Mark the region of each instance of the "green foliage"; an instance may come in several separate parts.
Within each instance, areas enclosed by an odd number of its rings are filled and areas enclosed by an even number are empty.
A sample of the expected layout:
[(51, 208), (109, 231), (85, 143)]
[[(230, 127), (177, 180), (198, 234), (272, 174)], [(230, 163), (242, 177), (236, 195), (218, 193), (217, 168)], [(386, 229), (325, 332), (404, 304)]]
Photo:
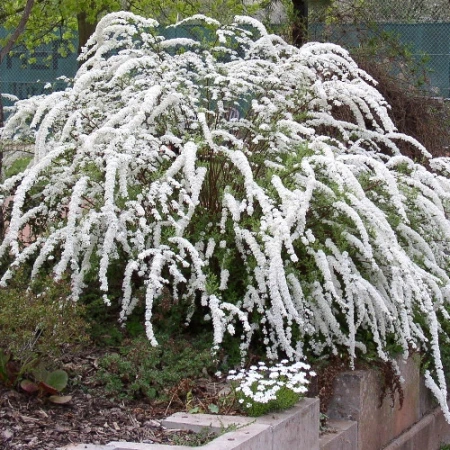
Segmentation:
[[(281, 411), (289, 408), (295, 405), (300, 399), (301, 395), (296, 393), (284, 385), (276, 392), (276, 399), (268, 401), (267, 403), (258, 402), (248, 397), (241, 391), (236, 391), (236, 396), (238, 401), (241, 405), (242, 410), (248, 415), (252, 417), (257, 417), (276, 411)], [(256, 381), (252, 386), (252, 390), (255, 394), (257, 391), (258, 384)]]
[(67, 386), (68, 380), (68, 373), (63, 370), (56, 370), (51, 372), (47, 371), (43, 371), (42, 368), (39, 373), (40, 381), (60, 392)]
[(32, 158), (31, 156), (23, 156), (25, 157), (18, 158), (14, 160), (11, 164), (5, 168), (4, 173), (3, 175), (5, 179), (18, 174), (24, 171), (27, 167)]
[(124, 338), (124, 333), (117, 325), (117, 311), (113, 306), (105, 310), (105, 305), (99, 294), (90, 290), (80, 299), (80, 303), (83, 304), (83, 316), (85, 320), (89, 322), (88, 333), (92, 342), (99, 346), (112, 347), (120, 345)]
[(20, 361), (13, 359), (10, 353), (6, 353), (0, 347), (0, 384), (1, 384), (7, 387), (16, 387), (19, 382), (22, 378), (25, 373), (36, 363), (36, 359), (31, 359)]
[(31, 373), (36, 383), (34, 383), (26, 378), (21, 384), (22, 389), (30, 393), (38, 391), (54, 394), (62, 391), (67, 386), (68, 380), (68, 374), (63, 370), (48, 371), (44, 367), (40, 366), (32, 371)]
[(259, 1), (249, 3), (238, 0), (224, 0), (211, 2), (207, 0), (195, 0), (187, 2), (182, 0), (176, 0), (169, 3), (163, 0), (149, 1), (141, 0), (147, 17), (153, 17), (162, 23), (171, 23), (191, 16), (195, 14), (202, 14), (225, 21), (230, 21), (234, 15), (250, 15), (256, 12), (263, 6), (265, 2)]
[(68, 380), (68, 374), (63, 370), (48, 371), (42, 365), (30, 372), (34, 380), (34, 382), (27, 378), (20, 383), (20, 387), (29, 394), (37, 394), (40, 396), (48, 395), (49, 402), (50, 401), (57, 404), (64, 404), (69, 402), (73, 398), (70, 396), (63, 396), (59, 395), (63, 389), (67, 386)]
[(0, 382), (5, 383), (9, 383), (10, 379), (10, 372), (8, 368), (8, 364), (10, 359), (10, 355), (5, 354), (4, 352), (0, 350)]
[(26, 272), (22, 270), (17, 274), (11, 286), (0, 290), (0, 383), (8, 387), (19, 387), (29, 394), (45, 395), (51, 403), (64, 404), (71, 400), (71, 396), (58, 395), (68, 384), (68, 374), (62, 370), (47, 370), (46, 365), (55, 365), (62, 351), (67, 345), (71, 345), (73, 350), (78, 346), (87, 344), (86, 332), (88, 326), (81, 316), (82, 307), (67, 299), (70, 286), (65, 281), (55, 282), (49, 278), (43, 276), (28, 286)]
[(29, 286), (25, 270), (20, 270), (10, 287), (0, 289), (0, 348), (8, 352), (23, 365), (38, 357), (40, 361), (52, 360), (58, 357), (65, 346), (69, 344), (82, 345), (88, 343), (87, 334), (88, 325), (81, 315), (83, 310), (82, 306), (67, 299), (70, 291), (70, 286), (66, 281), (54, 282), (51, 278), (45, 277), (37, 280)]
[[(188, 432), (185, 434), (180, 434), (182, 435), (175, 434), (172, 439), (175, 445), (182, 445), (190, 447), (196, 447), (204, 445), (216, 438), (217, 434), (209, 429), (206, 427), (195, 433), (193, 432)], [(226, 430), (222, 431), (226, 433)]]
[[(261, 9), (266, 2), (258, 1), (248, 4), (239, 0), (224, 0), (211, 2), (207, 0), (195, 0), (187, 2), (180, 0), (169, 2), (162, 0), (139, 0), (135, 2), (124, 2), (120, 0), (83, 0), (79, 1), (67, 0), (56, 2), (49, 0), (41, 0), (34, 6), (26, 28), (24, 32), (17, 42), (19, 50), (16, 50), (29, 65), (37, 62), (36, 51), (37, 46), (43, 43), (56, 45), (59, 55), (65, 56), (76, 51), (75, 43), (78, 37), (82, 36), (85, 29), (93, 28), (100, 18), (106, 13), (126, 10), (154, 18), (164, 25), (176, 22), (192, 15), (202, 13), (226, 22), (231, 20), (235, 15), (252, 14)], [(26, 0), (4, 0), (0, 8), (0, 17), (2, 26), (10, 33), (0, 41), (0, 48), (2, 47), (19, 23)]]
[(210, 350), (210, 336), (199, 336), (194, 339), (182, 335), (172, 339), (166, 335), (159, 337), (160, 345), (153, 348), (145, 337), (124, 341), (117, 352), (109, 354), (99, 361), (100, 369), (97, 376), (98, 381), (103, 385), (106, 392), (116, 398), (136, 398), (145, 397), (149, 399), (168, 400), (171, 389), (175, 388), (184, 380), (191, 380), (199, 378), (203, 374), (215, 371), (215, 365)]

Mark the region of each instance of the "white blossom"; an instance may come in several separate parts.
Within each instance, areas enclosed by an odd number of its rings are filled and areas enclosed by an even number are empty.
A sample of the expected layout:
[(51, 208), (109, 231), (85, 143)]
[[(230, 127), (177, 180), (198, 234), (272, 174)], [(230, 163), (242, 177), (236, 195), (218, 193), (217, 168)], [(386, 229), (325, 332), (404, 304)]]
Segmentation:
[[(221, 345), (226, 333), (236, 336), (243, 359), (257, 336), (261, 336), (269, 360), (284, 354), (295, 363), (308, 351), (320, 356), (346, 351), (353, 360), (366, 350), (368, 336), (380, 359), (389, 360), (388, 343), (394, 341), (406, 356), (411, 347), (431, 353), (435, 365), (427, 376), (427, 383), (450, 418), (445, 401), (447, 389), (440, 356), (441, 320), (449, 318), (450, 276), (450, 158), (432, 158), (419, 142), (396, 131), (386, 103), (369, 75), (359, 69), (346, 50), (334, 44), (309, 43), (300, 48), (290, 46), (253, 18), (239, 17), (229, 26), (197, 14), (173, 26), (206, 25), (214, 32), (211, 39), (166, 39), (158, 33), (158, 22), (121, 11), (102, 18), (81, 57), (82, 64), (71, 86), (64, 91), (17, 102), (2, 132), (2, 139), (34, 139), (34, 159), (24, 172), (2, 182), (0, 195), (8, 226), (0, 248), (0, 256), (11, 261), (0, 281), (4, 286), (21, 264), (31, 261), (35, 277), (46, 266), (53, 266), (55, 278), (70, 274), (73, 299), (82, 295), (87, 279), (96, 278), (107, 302), (121, 302), (120, 320), (124, 322), (140, 301), (145, 305), (145, 325), (149, 339), (155, 346), (154, 311), (165, 291), (186, 310), (187, 325), (199, 307), (213, 329), (215, 350)], [(422, 154), (424, 165), (401, 154), (402, 146), (411, 146)], [(119, 271), (120, 283), (112, 283), (112, 269)]]

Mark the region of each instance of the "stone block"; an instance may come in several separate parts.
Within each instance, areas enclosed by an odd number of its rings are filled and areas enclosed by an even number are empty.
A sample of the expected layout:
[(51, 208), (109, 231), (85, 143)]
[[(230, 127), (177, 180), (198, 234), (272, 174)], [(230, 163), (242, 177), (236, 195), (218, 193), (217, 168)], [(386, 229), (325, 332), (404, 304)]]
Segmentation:
[[(205, 414), (196, 414), (176, 413), (163, 421), (162, 425), (168, 428), (190, 429), (197, 432), (206, 427), (219, 433), (231, 426), (238, 427), (237, 431), (228, 433), (223, 436), (233, 436), (238, 432), (243, 432), (253, 424), (266, 427), (270, 430), (272, 443), (268, 448), (269, 440), (268, 435), (264, 438), (266, 442), (263, 447), (259, 446), (255, 447), (259, 450), (266, 449), (301, 450), (319, 450), (319, 403), (318, 399), (305, 398), (292, 408), (283, 412), (270, 414), (256, 419), (239, 416), (225, 416)], [(222, 436), (213, 441), (215, 445)], [(243, 446), (245, 450), (251, 447)], [(232, 447), (237, 449), (242, 447)]]
[(247, 425), (232, 432), (223, 434), (201, 448), (205, 450), (272, 450), (274, 446), (273, 432), (270, 426), (255, 423)]
[(357, 422), (353, 421), (335, 421), (331, 420), (327, 422), (330, 431), (326, 432), (320, 436), (320, 450), (358, 450), (358, 443)]
[(420, 416), (422, 417), (431, 412), (439, 405), (436, 399), (433, 395), (429, 388), (426, 387), (424, 377), (421, 377), (419, 386), (420, 392)]
[(108, 444), (107, 450), (192, 450), (192, 447), (185, 446), (158, 444), (154, 444), (126, 442), (122, 442), (112, 442)]
[(64, 447), (60, 447), (56, 450), (114, 450), (114, 447), (108, 444), (108, 445), (83, 444), (82, 444), (70, 444)]
[(274, 450), (284, 449), (287, 450), (319, 450), (319, 439), (320, 407), (318, 399), (305, 398), (294, 407), (282, 412), (270, 414), (257, 419), (257, 423), (270, 425), (273, 431), (274, 446)]
[[(273, 436), (272, 431), (269, 426), (256, 424), (247, 424), (244, 427), (232, 432), (224, 434), (210, 442), (200, 447), (203, 450), (272, 450), (273, 440)], [(192, 450), (192, 447), (184, 446), (160, 444), (143, 444), (127, 442), (112, 442), (107, 445), (113, 446), (109, 450)]]
[(161, 425), (167, 428), (172, 429), (190, 430), (196, 433), (202, 431), (205, 427), (217, 433), (220, 433), (227, 429), (235, 427), (237, 428), (257, 422), (256, 420), (250, 417), (236, 416), (214, 415), (210, 414), (193, 414), (178, 412), (161, 421)]
[(442, 412), (441, 408), (435, 408), (433, 411), (426, 415), (418, 422), (399, 437), (395, 439), (386, 446), (383, 450), (436, 450), (440, 449), (442, 444), (446, 443), (450, 443), (450, 426), (446, 421)]
[(380, 407), (380, 396), (382, 388), (382, 381), (380, 375), (374, 370), (344, 372), (336, 378), (334, 386), (334, 395), (330, 402), (327, 414), (330, 419), (358, 421), (358, 450), (380, 450), (389, 442), (415, 423), (421, 418), (420, 377), (420, 359), (413, 356), (405, 362), (399, 360), (399, 365), (402, 376), (405, 380), (403, 385), (404, 397), (403, 407), (400, 408), (398, 394), (396, 394), (394, 404), (389, 397), (385, 398)]

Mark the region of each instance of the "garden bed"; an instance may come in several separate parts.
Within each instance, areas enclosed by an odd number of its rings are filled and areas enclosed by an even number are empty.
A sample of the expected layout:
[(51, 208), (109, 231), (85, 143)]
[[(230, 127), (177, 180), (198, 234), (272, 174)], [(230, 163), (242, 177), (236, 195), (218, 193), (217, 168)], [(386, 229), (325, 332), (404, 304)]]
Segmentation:
[[(72, 397), (71, 403), (63, 405), (56, 405), (41, 397), (31, 396), (26, 393), (0, 386), (0, 447), (5, 450), (26, 449), (34, 450), (53, 449), (73, 443), (104, 444), (113, 441), (124, 440), (134, 442), (176, 444), (184, 442), (202, 442), (194, 433), (187, 431), (168, 430), (159, 423), (161, 419), (180, 409), (180, 400), (174, 398), (171, 404), (156, 401), (152, 403), (147, 399), (129, 399), (123, 398), (119, 400), (107, 395), (98, 381), (97, 375), (100, 369), (97, 361), (106, 355), (106, 350), (97, 353), (67, 357), (63, 368), (72, 374), (76, 374), (76, 378), (72, 377), (72, 384), (67, 390)], [(196, 381), (197, 392), (207, 398), (215, 389), (219, 389), (218, 383), (206, 378)]]

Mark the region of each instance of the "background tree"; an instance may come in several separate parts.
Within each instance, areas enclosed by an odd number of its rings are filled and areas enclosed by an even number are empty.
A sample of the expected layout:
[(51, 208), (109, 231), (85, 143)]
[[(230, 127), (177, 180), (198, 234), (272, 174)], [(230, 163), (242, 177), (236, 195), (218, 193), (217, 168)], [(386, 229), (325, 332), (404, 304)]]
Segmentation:
[[(35, 0), (27, 0), (25, 5), (23, 9), (20, 13), (20, 19), (16, 27), (13, 29), (11, 34), (6, 36), (5, 40), (5, 44), (0, 48), (0, 66), (3, 61), (24, 32), (28, 21), (30, 17)], [(4, 124), (4, 118), (2, 96), (0, 91), (0, 128), (2, 128)], [(0, 10), (0, 13), (5, 7), (4, 3)], [(1, 170), (1, 161), (0, 163), (0, 172)]]
[(364, 17), (368, 20), (375, 21), (381, 23), (385, 22), (398, 23), (429, 22), (442, 22), (450, 20), (450, 6), (448, 0), (399, 0), (394, 2), (389, 0), (342, 0), (333, 2), (333, 8), (341, 13), (345, 12), (348, 17)]
[[(0, 66), (17, 41), (24, 32), (26, 28), (27, 23), (29, 20), (35, 0), (27, 0), (23, 9), (20, 13), (20, 19), (16, 27), (11, 34), (7, 36), (4, 46), (0, 47)], [(0, 131), (4, 125), (4, 109), (1, 89), (0, 91)], [(0, 208), (0, 236), (4, 236), (4, 230), (5, 226), (4, 221), (4, 213), (3, 208)], [(0, 173), (2, 172), (3, 164), (3, 151), (0, 143)], [(4, 3), (0, 10), (0, 11), (5, 7)], [(0, 79), (1, 81), (1, 74)]]
[[(231, 20), (234, 15), (253, 13), (262, 7), (263, 3), (257, 1), (248, 6), (240, 0), (226, 0), (218, 1), (200, 0), (167, 2), (163, 0), (137, 0), (133, 1), (117, 0), (37, 0), (35, 7), (28, 18), (27, 28), (14, 43), (19, 44), (32, 56), (33, 50), (40, 44), (56, 43), (62, 55), (75, 51), (79, 53), (94, 30), (99, 19), (108, 13), (122, 10), (138, 13), (148, 17), (154, 18), (162, 24), (168, 24), (195, 14), (205, 14), (225, 21)], [(0, 24), (9, 31), (17, 29), (26, 5), (25, 0), (5, 0), (0, 7)]]

